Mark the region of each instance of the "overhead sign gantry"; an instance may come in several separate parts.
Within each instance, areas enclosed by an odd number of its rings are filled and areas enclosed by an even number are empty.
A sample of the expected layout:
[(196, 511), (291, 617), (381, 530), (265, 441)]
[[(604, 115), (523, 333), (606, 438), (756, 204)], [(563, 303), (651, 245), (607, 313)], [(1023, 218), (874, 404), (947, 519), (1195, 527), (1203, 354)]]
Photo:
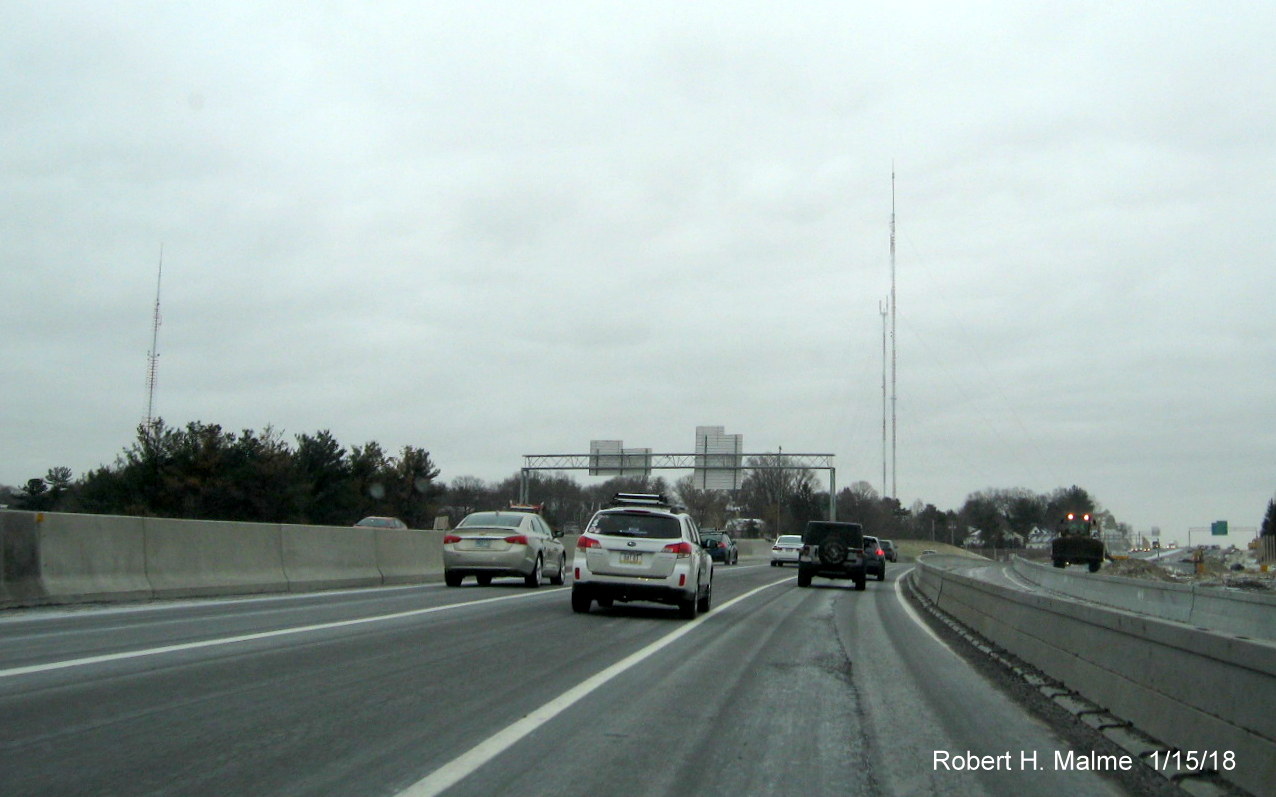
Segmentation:
[[(610, 454), (591, 450), (590, 454), (526, 454), (521, 472), (520, 501), (527, 504), (530, 474), (534, 471), (586, 470), (592, 475), (625, 476), (648, 476), (652, 470), (690, 470), (706, 473), (706, 483), (728, 483), (737, 485), (743, 480), (743, 471), (796, 469), (827, 470), (829, 475), (829, 520), (836, 520), (836, 470), (833, 463), (834, 455), (825, 453), (741, 453), (717, 458), (705, 453), (652, 453), (649, 449), (631, 450)], [(705, 489), (725, 489), (711, 486)]]

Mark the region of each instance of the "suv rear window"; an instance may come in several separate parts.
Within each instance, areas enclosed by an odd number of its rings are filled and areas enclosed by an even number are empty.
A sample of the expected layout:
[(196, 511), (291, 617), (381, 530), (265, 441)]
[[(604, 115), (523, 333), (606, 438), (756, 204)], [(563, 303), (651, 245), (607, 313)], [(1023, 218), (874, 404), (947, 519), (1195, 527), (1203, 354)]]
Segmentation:
[(648, 538), (682, 538), (681, 525), (678, 519), (668, 516), (622, 512), (599, 514), (589, 531), (609, 535)]

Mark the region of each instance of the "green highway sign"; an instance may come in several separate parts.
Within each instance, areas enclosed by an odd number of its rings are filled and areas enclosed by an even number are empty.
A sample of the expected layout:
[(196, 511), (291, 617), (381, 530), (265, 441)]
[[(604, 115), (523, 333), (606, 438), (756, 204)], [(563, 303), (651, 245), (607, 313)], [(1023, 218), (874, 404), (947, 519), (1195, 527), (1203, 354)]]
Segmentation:
[(1211, 536), (1228, 536), (1228, 521), (1224, 520), (1219, 521), (1214, 521), (1211, 525)]

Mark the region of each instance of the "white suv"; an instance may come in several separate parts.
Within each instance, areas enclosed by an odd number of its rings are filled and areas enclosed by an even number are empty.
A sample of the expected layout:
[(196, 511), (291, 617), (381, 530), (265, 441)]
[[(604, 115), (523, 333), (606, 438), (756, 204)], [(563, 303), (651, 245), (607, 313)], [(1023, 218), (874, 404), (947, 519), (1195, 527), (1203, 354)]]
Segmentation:
[(676, 605), (684, 618), (690, 619), (711, 608), (713, 562), (708, 553), (702, 548), (697, 523), (661, 495), (619, 493), (612, 506), (598, 511), (578, 540), (573, 563), (572, 607), (575, 612), (586, 613), (595, 599), (603, 609), (612, 606), (614, 601), (645, 601)]

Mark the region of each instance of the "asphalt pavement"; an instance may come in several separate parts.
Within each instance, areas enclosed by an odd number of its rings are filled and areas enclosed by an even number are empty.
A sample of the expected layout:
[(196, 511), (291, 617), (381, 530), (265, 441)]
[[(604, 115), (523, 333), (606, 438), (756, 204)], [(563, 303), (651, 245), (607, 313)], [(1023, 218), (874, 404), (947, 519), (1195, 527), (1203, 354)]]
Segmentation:
[(260, 598), (0, 613), (0, 795), (357, 795), (628, 794), (974, 795), (1122, 794), (1121, 785), (1092, 772), (1056, 769), (1057, 756), (1084, 755), (951, 651), (911, 610), (894, 582), (909, 566), (892, 565), (888, 578), (856, 593), (850, 583), (816, 579), (812, 589), (797, 589), (794, 568), (775, 569), (762, 562), (715, 569), (714, 610), (689, 623), (670, 608), (638, 603), (574, 615), (566, 588), (527, 589), (514, 580), (451, 589), (436, 585)]

